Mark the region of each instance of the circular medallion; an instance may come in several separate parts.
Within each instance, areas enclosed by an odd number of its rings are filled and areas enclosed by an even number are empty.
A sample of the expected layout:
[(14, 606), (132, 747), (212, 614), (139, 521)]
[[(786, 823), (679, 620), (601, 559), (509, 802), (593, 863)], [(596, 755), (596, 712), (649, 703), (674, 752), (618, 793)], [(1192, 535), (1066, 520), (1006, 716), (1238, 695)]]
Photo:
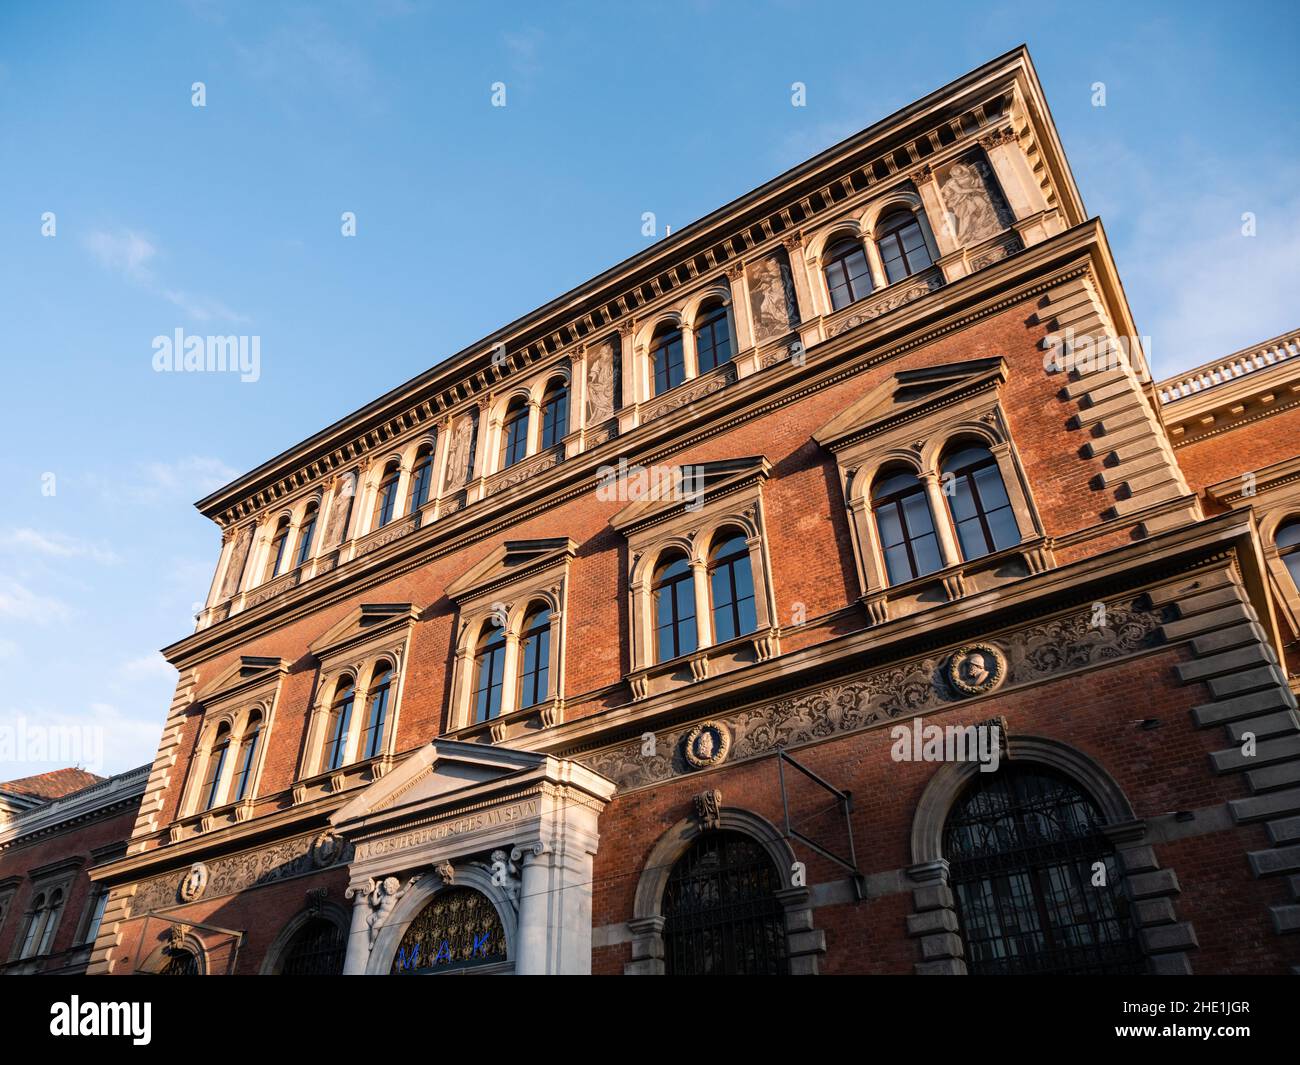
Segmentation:
[(720, 764), (724, 761), (729, 750), (731, 742), (730, 732), (726, 725), (718, 722), (708, 721), (694, 727), (687, 735), (684, 742), (684, 755), (688, 763), (698, 769)]
[(192, 902), (202, 897), (207, 885), (209, 877), (208, 867), (202, 862), (195, 862), (181, 882), (179, 888), (179, 897), (186, 902)]
[(949, 659), (946, 671), (947, 678), (954, 689), (963, 695), (980, 695), (996, 689), (1005, 679), (1007, 668), (1005, 656), (998, 648), (988, 644), (977, 644), (959, 648)]
[(342, 848), (342, 839), (332, 830), (326, 830), (318, 835), (312, 842), (311, 851), (312, 862), (315, 868), (323, 868), (333, 864), (338, 858)]

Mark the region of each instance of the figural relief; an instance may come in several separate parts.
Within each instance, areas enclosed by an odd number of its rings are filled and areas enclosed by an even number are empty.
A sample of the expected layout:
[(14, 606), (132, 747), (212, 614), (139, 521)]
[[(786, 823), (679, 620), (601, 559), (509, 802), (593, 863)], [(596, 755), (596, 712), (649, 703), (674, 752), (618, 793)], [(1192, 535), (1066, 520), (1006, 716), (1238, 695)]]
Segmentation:
[(991, 238), (1005, 229), (1010, 220), (990, 167), (983, 159), (970, 158), (953, 164), (939, 185), (956, 241), (961, 245), (970, 246)]
[(589, 349), (587, 357), (585, 422), (586, 426), (594, 426), (612, 417), (614, 412), (614, 359), (612, 342), (608, 341)]
[(356, 486), (356, 474), (352, 472), (344, 476), (340, 483), (331, 507), (329, 518), (322, 539), (322, 551), (328, 551), (342, 542), (350, 514)]
[(220, 599), (226, 599), (236, 594), (251, 545), (253, 525), (248, 524), (239, 530), (231, 551), (229, 563), (223, 579), (220, 595)]
[(767, 340), (784, 335), (799, 321), (792, 275), (788, 263), (781, 253), (762, 259), (750, 267), (750, 292), (756, 342), (760, 344)]
[(469, 477), (468, 467), (473, 427), (473, 419), (467, 416), (461, 418), (456, 424), (449, 446), (444, 491), (454, 491), (463, 486)]

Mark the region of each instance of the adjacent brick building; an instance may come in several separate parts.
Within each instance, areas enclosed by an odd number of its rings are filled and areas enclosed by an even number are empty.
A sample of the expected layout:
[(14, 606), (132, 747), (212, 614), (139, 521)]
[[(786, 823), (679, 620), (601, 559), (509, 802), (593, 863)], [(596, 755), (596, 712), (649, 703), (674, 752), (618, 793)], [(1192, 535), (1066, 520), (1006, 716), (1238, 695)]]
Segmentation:
[(1023, 48), (975, 70), (463, 351), (199, 502), (223, 531), (222, 553), (197, 631), (165, 650), (181, 674), (125, 856), (93, 871), (110, 892), (91, 972), (921, 972), (1288, 972), (1300, 961), (1300, 737), (1288, 670), (1300, 602), (1288, 562), (1298, 463), (1294, 335), (1162, 384), (1152, 381), (1100, 221), (1088, 217)]

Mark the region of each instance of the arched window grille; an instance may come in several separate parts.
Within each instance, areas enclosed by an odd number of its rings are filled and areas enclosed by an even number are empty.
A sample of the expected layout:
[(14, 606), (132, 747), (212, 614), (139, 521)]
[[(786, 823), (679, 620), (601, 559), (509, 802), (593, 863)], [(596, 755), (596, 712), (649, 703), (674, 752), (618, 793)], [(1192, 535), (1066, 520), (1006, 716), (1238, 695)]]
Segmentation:
[(749, 549), (744, 534), (732, 528), (719, 534), (710, 553), (709, 570), (712, 605), (713, 639), (719, 643), (756, 631), (757, 627), (754, 584)]
[(653, 368), (656, 395), (663, 393), (683, 383), (686, 377), (682, 336), (681, 330), (670, 323), (664, 323), (655, 332), (651, 347), (651, 360)]
[(341, 767), (347, 755), (347, 741), (355, 696), (355, 680), (349, 675), (344, 675), (338, 682), (333, 703), (327, 719), (326, 740), (323, 756), (323, 770), (332, 771)]
[(362, 759), (372, 758), (382, 753), (384, 744), (384, 733), (388, 712), (393, 669), (388, 662), (382, 661), (376, 665), (369, 690), (365, 727), (362, 737)]
[(872, 282), (869, 265), (861, 242), (855, 239), (844, 239), (834, 244), (826, 254), (823, 270), (833, 311), (837, 311), (863, 298), (872, 291)]
[(1010, 547), (1020, 542), (1020, 534), (996, 458), (983, 445), (967, 445), (946, 456), (941, 466), (945, 495), (964, 559), (968, 560)]
[(165, 949), (165, 962), (159, 971), (159, 975), (168, 976), (194, 976), (200, 974), (198, 959), (191, 950), (184, 948), (169, 948)]
[(726, 831), (714, 831), (703, 833), (671, 869), (663, 900), (665, 973), (671, 975), (788, 975), (784, 913), (776, 892), (782, 887), (778, 872), (762, 846), (744, 834)]
[(506, 633), (504, 627), (488, 622), (484, 626), (476, 651), (474, 662), (474, 705), (476, 722), (487, 721), (500, 715), (502, 708), (504, 665), (506, 646)]
[(883, 472), (877, 477), (871, 492), (874, 518), (890, 584), (897, 585), (939, 569), (942, 565), (933, 520), (923, 484), (912, 470), (897, 469)]
[(662, 662), (696, 650), (698, 643), (693, 575), (685, 554), (673, 553), (660, 560), (656, 569), (651, 591), (655, 624), (655, 645), (656, 661)]
[[(1110, 842), (1101, 830), (1104, 821), (1097, 805), (1070, 779), (1044, 766), (1007, 766), (995, 774), (980, 774), (948, 814), (943, 843), (960, 920), (968, 969), (975, 974), (1114, 974), (1142, 972), (1144, 967), (1122, 889), (1122, 876)], [(1097, 867), (1105, 870), (1100, 883)]]
[(876, 237), (881, 259), (890, 284), (920, 271), (931, 265), (932, 260), (917, 216), (904, 207), (885, 214), (876, 227)]
[(521, 638), (521, 682), (519, 708), (527, 708), (545, 700), (549, 693), (550, 636), (551, 611), (544, 603), (531, 609), (525, 621)]
[(299, 976), (318, 975), (338, 975), (342, 973), (346, 946), (345, 935), (332, 921), (319, 917), (308, 920), (293, 936), (287, 948), (280, 969), (281, 975)]
[(732, 356), (730, 329), (726, 305), (718, 304), (702, 312), (696, 322), (695, 331), (697, 362), (697, 372), (703, 374), (730, 360)]
[(542, 403), (542, 431), (541, 448), (550, 448), (561, 442), (568, 432), (569, 388), (561, 379), (550, 385), (544, 395)]

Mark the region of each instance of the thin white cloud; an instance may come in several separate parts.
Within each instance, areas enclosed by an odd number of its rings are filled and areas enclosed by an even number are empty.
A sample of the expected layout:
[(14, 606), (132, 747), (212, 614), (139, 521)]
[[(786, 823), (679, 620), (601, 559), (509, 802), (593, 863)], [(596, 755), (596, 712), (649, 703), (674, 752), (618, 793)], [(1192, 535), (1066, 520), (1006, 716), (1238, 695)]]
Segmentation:
[(139, 463), (129, 470), (110, 477), (95, 473), (85, 475), (85, 479), (107, 502), (114, 503), (146, 504), (169, 503), (179, 500), (188, 503), (232, 481), (239, 473), (218, 459), (202, 456), (191, 456), (168, 462), (163, 461)]
[(174, 666), (168, 663), (161, 653), (155, 652), (124, 662), (119, 668), (119, 672), (126, 677), (175, 677), (177, 672)]
[(69, 621), (77, 612), (74, 607), (54, 597), (41, 595), (34, 592), (25, 585), (10, 577), (0, 576), (0, 618), (45, 625)]
[(202, 322), (217, 320), (239, 323), (249, 323), (249, 317), (214, 299), (198, 296), (171, 286), (160, 280), (152, 264), (161, 255), (158, 245), (149, 237), (129, 229), (115, 231), (97, 230), (88, 234), (84, 241), (86, 248), (104, 269), (123, 278), (127, 282), (167, 301), (191, 319)]
[(57, 558), (86, 558), (101, 564), (116, 564), (121, 558), (109, 548), (60, 533), (47, 533), (31, 528), (18, 528), (0, 535), (0, 551), (34, 554)]

